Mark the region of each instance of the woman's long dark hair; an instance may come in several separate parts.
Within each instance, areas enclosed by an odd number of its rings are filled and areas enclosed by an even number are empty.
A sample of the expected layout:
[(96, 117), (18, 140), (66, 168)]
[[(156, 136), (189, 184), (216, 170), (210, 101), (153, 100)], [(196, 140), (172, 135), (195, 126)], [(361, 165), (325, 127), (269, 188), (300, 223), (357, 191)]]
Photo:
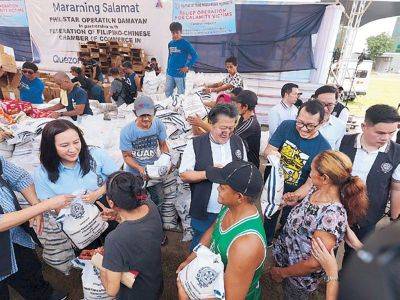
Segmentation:
[(90, 154), (88, 146), (85, 141), (82, 133), (80, 129), (75, 125), (71, 122), (67, 120), (60, 119), (49, 122), (43, 129), (40, 147), (40, 161), (43, 166), (47, 171), (49, 180), (54, 183), (58, 180), (59, 176), (59, 168), (61, 161), (60, 157), (58, 156), (55, 144), (55, 136), (68, 130), (69, 129), (76, 131), (80, 139), (81, 145), (81, 150), (79, 154), (79, 161), (81, 169), (81, 173), (82, 177), (89, 173), (91, 166), (91, 162), (92, 158)]

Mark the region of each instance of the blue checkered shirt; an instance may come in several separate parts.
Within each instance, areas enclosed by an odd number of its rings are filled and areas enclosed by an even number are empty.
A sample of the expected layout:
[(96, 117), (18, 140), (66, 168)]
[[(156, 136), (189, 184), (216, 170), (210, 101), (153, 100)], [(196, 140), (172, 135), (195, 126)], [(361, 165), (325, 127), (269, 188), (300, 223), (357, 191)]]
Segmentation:
[[(4, 158), (0, 156), (1, 161), (3, 170), (3, 177), (10, 185), (14, 191), (20, 192), (28, 187), (33, 184), (33, 180), (29, 173), (23, 169), (11, 163), (7, 162)], [(9, 229), (10, 239), (11, 258), (12, 266), (11, 273), (8, 275), (0, 277), (0, 281), (17, 272), (18, 270), (17, 262), (16, 262), (13, 244), (18, 244), (18, 245), (33, 249), (35, 248), (35, 244), (30, 236), (19, 226)], [(16, 210), (15, 206), (13, 202), (13, 197), (6, 187), (2, 186), (0, 189), (0, 205), (4, 212), (4, 214), (12, 212)], [(4, 215), (0, 214), (0, 218)]]

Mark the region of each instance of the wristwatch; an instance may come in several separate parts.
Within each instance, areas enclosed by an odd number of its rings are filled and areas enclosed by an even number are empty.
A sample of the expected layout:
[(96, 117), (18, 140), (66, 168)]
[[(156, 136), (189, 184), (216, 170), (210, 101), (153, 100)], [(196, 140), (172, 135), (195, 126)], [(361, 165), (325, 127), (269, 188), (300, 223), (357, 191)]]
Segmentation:
[(325, 282), (327, 283), (331, 281), (339, 281), (339, 280), (338, 276), (331, 276), (325, 275), (324, 278)]

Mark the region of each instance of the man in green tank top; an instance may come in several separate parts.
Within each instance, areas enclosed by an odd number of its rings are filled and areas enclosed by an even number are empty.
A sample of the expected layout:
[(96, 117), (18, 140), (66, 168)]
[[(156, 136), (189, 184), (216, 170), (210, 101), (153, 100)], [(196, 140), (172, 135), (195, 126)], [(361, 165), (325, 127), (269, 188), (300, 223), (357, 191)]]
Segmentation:
[[(257, 168), (251, 163), (243, 161), (234, 161), (221, 168), (211, 167), (205, 171), (208, 180), (220, 184), (218, 188), (219, 195), (218, 200), (223, 206), (215, 222), (205, 233), (199, 242), (208, 247), (214, 252), (220, 254), (225, 267), (224, 280), (226, 299), (244, 299), (248, 300), (261, 299), (261, 291), (259, 280), (262, 274), (266, 252), (266, 240), (262, 220), (254, 203), (262, 188), (263, 182), (261, 174)], [(177, 273), (195, 258), (197, 254), (193, 252), (178, 268)], [(187, 299), (182, 285), (178, 281), (179, 299)]]

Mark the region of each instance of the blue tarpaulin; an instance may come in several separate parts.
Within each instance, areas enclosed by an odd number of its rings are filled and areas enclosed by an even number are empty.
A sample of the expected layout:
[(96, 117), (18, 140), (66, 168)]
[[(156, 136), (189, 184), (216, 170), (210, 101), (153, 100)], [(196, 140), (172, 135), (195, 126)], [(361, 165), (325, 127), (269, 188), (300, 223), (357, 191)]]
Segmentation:
[(312, 48), (311, 35), (317, 33), (325, 11), (326, 5), (316, 4), (290, 5), (256, 5), (242, 4), (236, 6), (236, 19), (237, 29), (235, 34), (218, 35), (210, 36), (185, 37), (191, 42), (201, 57), (195, 67), (195, 71), (206, 72), (225, 72), (224, 60), (230, 56), (236, 56), (238, 60), (239, 72), (276, 72), (314, 69)]

